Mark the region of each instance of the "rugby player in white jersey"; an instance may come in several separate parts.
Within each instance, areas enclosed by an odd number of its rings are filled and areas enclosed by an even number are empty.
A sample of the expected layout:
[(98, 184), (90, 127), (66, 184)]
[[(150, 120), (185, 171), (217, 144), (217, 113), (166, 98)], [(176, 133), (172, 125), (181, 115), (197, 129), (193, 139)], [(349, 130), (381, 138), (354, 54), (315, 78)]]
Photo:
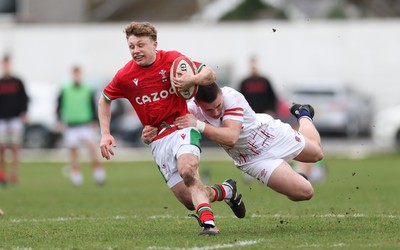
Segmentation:
[[(314, 114), (313, 108), (309, 105), (294, 104), (291, 108), (291, 113), (298, 119), (299, 125), (298, 131), (294, 130), (290, 125), (277, 120), (266, 114), (255, 114), (242, 94), (230, 87), (220, 87), (214, 83), (208, 86), (200, 86), (195, 98), (188, 103), (190, 114), (176, 118), (174, 124), (180, 128), (197, 127), (200, 132), (219, 144), (234, 161), (237, 168), (250, 175), (277, 192), (286, 195), (290, 200), (297, 201), (309, 200), (313, 197), (314, 191), (310, 182), (291, 168), (287, 161), (294, 160), (305, 162), (317, 162), (323, 158), (323, 153), (320, 136), (312, 121)], [(154, 133), (150, 128), (145, 128), (142, 134), (142, 140), (146, 143), (150, 142)]]

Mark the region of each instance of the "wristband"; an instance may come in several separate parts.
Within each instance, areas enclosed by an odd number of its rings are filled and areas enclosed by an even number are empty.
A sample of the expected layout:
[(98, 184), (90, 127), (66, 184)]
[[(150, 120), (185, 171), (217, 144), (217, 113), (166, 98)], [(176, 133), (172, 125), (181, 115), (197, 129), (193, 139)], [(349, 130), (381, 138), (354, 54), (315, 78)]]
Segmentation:
[(199, 131), (201, 133), (203, 133), (205, 129), (206, 123), (199, 120), (197, 120), (196, 127)]

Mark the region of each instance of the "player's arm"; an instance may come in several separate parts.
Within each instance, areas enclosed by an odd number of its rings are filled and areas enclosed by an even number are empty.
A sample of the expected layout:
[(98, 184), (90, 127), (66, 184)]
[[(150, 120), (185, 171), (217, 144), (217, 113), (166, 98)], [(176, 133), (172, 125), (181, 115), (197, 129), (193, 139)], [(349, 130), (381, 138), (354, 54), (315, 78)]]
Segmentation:
[(204, 130), (202, 134), (206, 135), (208, 138), (219, 144), (225, 145), (229, 147), (233, 147), (236, 143), (239, 138), (240, 133), (242, 125), (242, 122), (233, 120), (226, 120), (222, 122), (222, 127), (216, 127), (210, 124), (206, 123), (205, 124)]
[(204, 66), (201, 67), (199, 71), (196, 75), (194, 75), (195, 80), (195, 84), (200, 85), (209, 85), (214, 82), (216, 81), (216, 74), (213, 69), (204, 65)]
[(102, 94), (101, 96), (98, 103), (98, 113), (101, 135), (100, 147), (101, 153), (103, 158), (110, 159), (110, 154), (114, 156), (114, 153), (111, 147), (111, 145), (116, 148), (116, 142), (114, 138), (111, 134), (110, 132), (111, 110), (111, 101), (106, 99)]
[(157, 127), (153, 127), (149, 125), (147, 125), (143, 127), (141, 138), (144, 144), (150, 144), (154, 139), (157, 135), (158, 131)]
[(192, 127), (196, 127), (201, 133), (205, 135), (210, 139), (219, 144), (222, 144), (231, 147), (235, 145), (239, 137), (242, 125), (242, 121), (228, 120), (224, 120), (222, 123), (222, 127), (215, 127), (210, 124), (199, 121), (193, 114), (187, 114), (187, 115), (179, 117), (175, 120), (174, 124), (181, 128)]
[(183, 71), (181, 77), (174, 77), (173, 80), (175, 87), (179, 90), (185, 89), (194, 85), (209, 85), (215, 81), (216, 81), (216, 75), (213, 69), (204, 65), (197, 74), (193, 75), (189, 74)]

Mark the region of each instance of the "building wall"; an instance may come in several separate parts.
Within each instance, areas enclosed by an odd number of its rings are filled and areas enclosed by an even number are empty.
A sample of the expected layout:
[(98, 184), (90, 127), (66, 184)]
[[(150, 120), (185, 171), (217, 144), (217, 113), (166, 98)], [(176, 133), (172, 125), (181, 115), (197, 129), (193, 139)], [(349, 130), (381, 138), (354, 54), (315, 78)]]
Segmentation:
[[(170, 50), (175, 49), (198, 61), (204, 62), (216, 69), (220, 84), (236, 87), (239, 82), (249, 71), (248, 63), (250, 55), (257, 54), (261, 73), (270, 77), (279, 92), (283, 94), (292, 85), (305, 79), (336, 79), (348, 82), (360, 90), (372, 95), (377, 107), (399, 103), (400, 83), (400, 73), (398, 69), (400, 64), (400, 21), (388, 20), (384, 21), (374, 20), (360, 22), (356, 21), (334, 22), (315, 21), (295, 22), (265, 22), (218, 24), (155, 23), (159, 33), (159, 49)], [(70, 68), (75, 63), (83, 66), (85, 77), (101, 88), (113, 77), (114, 73), (130, 59), (123, 31), (126, 23), (114, 23), (112, 24), (66, 25), (25, 25), (5, 24), (0, 27), (0, 54), (11, 53), (13, 60), (13, 68), (31, 87), (36, 84), (46, 85), (56, 87), (69, 78)]]

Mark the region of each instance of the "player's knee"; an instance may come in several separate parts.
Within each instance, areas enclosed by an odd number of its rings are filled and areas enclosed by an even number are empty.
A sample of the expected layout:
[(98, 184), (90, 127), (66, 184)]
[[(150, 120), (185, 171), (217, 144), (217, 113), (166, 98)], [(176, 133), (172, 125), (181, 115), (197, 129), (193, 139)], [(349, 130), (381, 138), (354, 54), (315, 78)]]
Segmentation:
[(307, 185), (307, 187), (304, 187), (297, 190), (296, 194), (293, 195), (288, 197), (290, 200), (295, 201), (304, 201), (309, 200), (313, 197), (314, 193), (314, 189), (313, 188), (310, 183), (310, 185)]
[(180, 174), (186, 187), (190, 187), (194, 185), (196, 180), (195, 175), (195, 170), (192, 169), (194, 168), (187, 167), (185, 168), (183, 168), (180, 172)]
[(304, 190), (303, 189), (302, 196), (302, 200), (309, 200), (313, 197), (314, 193), (314, 190), (311, 185), (309, 187)]
[(315, 162), (322, 160), (324, 158), (324, 154), (322, 148), (321, 148), (316, 152), (315, 157)]
[(323, 149), (321, 144), (318, 145), (317, 156), (317, 160), (319, 161), (323, 159), (324, 158), (324, 154)]
[(314, 148), (312, 154), (310, 154), (310, 162), (317, 162), (323, 159), (324, 157), (324, 155), (322, 147), (320, 145), (315, 147)]

